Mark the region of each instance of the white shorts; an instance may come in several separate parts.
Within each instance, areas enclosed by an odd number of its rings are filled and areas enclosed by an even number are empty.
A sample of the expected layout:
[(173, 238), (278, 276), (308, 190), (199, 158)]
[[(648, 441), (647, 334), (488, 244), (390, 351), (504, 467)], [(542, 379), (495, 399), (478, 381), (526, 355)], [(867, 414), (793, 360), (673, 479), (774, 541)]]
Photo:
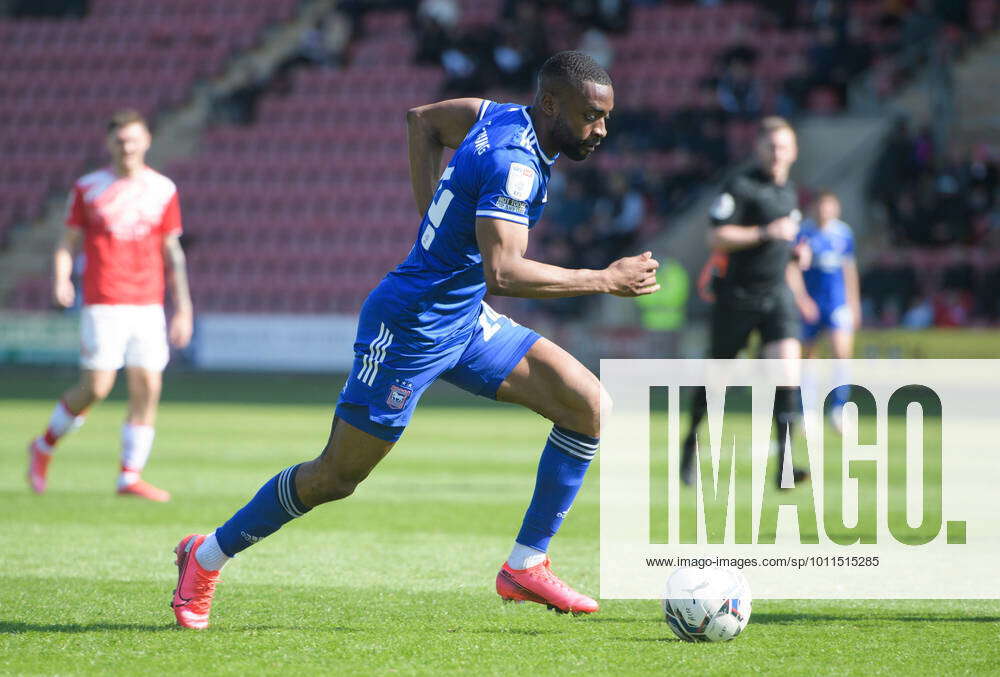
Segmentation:
[(83, 307), (81, 315), (81, 368), (91, 370), (116, 371), (124, 366), (142, 368), (153, 371), (163, 371), (169, 360), (165, 314), (162, 305), (108, 305), (98, 304)]

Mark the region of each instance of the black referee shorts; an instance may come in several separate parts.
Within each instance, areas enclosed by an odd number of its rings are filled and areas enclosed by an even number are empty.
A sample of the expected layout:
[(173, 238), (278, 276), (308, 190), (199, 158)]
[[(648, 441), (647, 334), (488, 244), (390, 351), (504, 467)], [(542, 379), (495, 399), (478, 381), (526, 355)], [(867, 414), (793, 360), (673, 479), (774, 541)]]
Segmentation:
[(714, 359), (732, 359), (747, 345), (751, 332), (758, 330), (762, 346), (786, 338), (799, 338), (801, 334), (801, 319), (791, 291), (786, 285), (763, 291), (750, 291), (742, 288), (717, 285), (716, 300), (711, 313), (710, 357)]

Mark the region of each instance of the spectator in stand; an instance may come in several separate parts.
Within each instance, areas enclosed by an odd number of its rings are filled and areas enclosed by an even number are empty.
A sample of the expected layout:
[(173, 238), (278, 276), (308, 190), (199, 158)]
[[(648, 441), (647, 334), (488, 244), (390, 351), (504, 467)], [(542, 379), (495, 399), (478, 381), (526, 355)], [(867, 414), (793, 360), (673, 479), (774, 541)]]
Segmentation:
[(933, 305), (934, 313), (934, 325), (938, 327), (954, 328), (969, 325), (971, 318), (972, 305), (970, 297), (957, 290), (947, 289), (936, 295)]
[(605, 33), (599, 29), (595, 28), (589, 28), (583, 34), (578, 49), (583, 52), (589, 55), (606, 70), (612, 69), (614, 58), (614, 49), (612, 44)]
[(903, 314), (900, 320), (900, 326), (907, 329), (916, 330), (926, 329), (934, 325), (934, 309), (930, 297), (924, 296), (914, 300)]
[(414, 16), (414, 28), (417, 40), (417, 50), (415, 59), (418, 64), (428, 65), (441, 63), (442, 55), (454, 42), (456, 29), (460, 14), (457, 4), (452, 0), (422, 0)]
[(998, 168), (987, 146), (978, 146), (969, 151), (953, 148), (945, 153), (936, 152), (930, 132), (924, 127), (918, 134), (911, 134), (904, 122), (900, 122), (891, 136), (876, 167), (871, 188), (872, 198), (883, 204), (889, 217), (890, 229), (897, 241), (930, 246), (940, 246), (958, 242), (971, 244), (980, 241), (987, 235), (996, 205), (995, 196), (998, 185)]
[(448, 96), (465, 96), (482, 90), (487, 77), (483, 67), (485, 60), (482, 55), (482, 49), (483, 45), (472, 36), (462, 36), (442, 52), (441, 63), (446, 75), (446, 81), (444, 87), (444, 94)]
[(608, 263), (618, 258), (618, 254), (634, 243), (645, 216), (645, 201), (642, 193), (630, 184), (623, 173), (617, 172), (609, 176), (605, 195), (599, 198), (595, 206), (595, 213), (600, 214), (600, 226), (595, 228), (600, 240), (594, 244), (602, 250)]
[(571, 0), (567, 3), (570, 14), (583, 26), (595, 26), (606, 31), (616, 33), (624, 32), (628, 28), (631, 8), (630, 0)]
[(777, 19), (782, 30), (788, 30), (794, 28), (798, 23), (798, 15), (800, 0), (758, 0), (757, 4), (764, 10), (773, 14)]
[[(657, 147), (665, 150), (677, 148), (682, 148), (694, 154), (705, 153), (716, 169), (729, 160), (725, 131), (727, 114), (718, 104), (714, 83), (707, 80), (702, 82), (697, 93), (696, 101), (690, 105), (677, 110), (659, 125), (660, 141)], [(721, 157), (721, 151), (726, 155), (723, 163), (716, 163), (715, 159)]]
[(549, 219), (555, 227), (558, 239), (567, 239), (575, 226), (589, 221), (592, 207), (587, 200), (584, 187), (580, 179), (574, 174), (569, 174), (566, 179), (564, 193), (556, 200), (549, 200), (553, 203), (549, 213)]
[(547, 57), (549, 50), (548, 41), (544, 29), (544, 23), (535, 3), (521, 2), (514, 6), (514, 15), (510, 20), (501, 22), (490, 34), (488, 38), (489, 48), (491, 53), (492, 79), (495, 84), (505, 88), (529, 89), (533, 82), (534, 74)]
[(904, 311), (910, 308), (918, 291), (918, 284), (916, 270), (905, 253), (883, 247), (875, 263), (863, 274), (861, 282), (862, 304), (866, 321), (880, 326), (895, 325)]
[(298, 49), (290, 59), (279, 66), (278, 70), (285, 71), (299, 65), (316, 65), (326, 67), (337, 67), (343, 64), (342, 56), (351, 34), (350, 23), (344, 14), (337, 12), (322, 15), (314, 24), (305, 28), (300, 38)]
[(724, 70), (716, 85), (716, 90), (719, 106), (729, 115), (738, 119), (752, 120), (760, 115), (762, 107), (761, 89), (759, 82), (752, 72), (756, 57), (749, 49), (732, 50), (723, 58)]
[(994, 246), (992, 259), (984, 262), (982, 272), (979, 278), (976, 290), (977, 304), (977, 311), (987, 322), (996, 323), (1000, 318), (1000, 262), (997, 255), (1000, 249)]
[(792, 117), (805, 107), (809, 91), (812, 85), (812, 80), (808, 61), (804, 55), (798, 52), (793, 52), (789, 58), (789, 74), (782, 83), (780, 91), (778, 95), (777, 112), (784, 117)]
[(810, 67), (810, 89), (821, 87), (829, 88), (835, 92), (841, 105), (846, 104), (846, 89), (849, 76), (848, 72), (844, 65), (847, 61), (849, 50), (839, 38), (836, 28), (829, 24), (822, 24), (816, 30), (813, 44), (808, 51), (808, 56)]

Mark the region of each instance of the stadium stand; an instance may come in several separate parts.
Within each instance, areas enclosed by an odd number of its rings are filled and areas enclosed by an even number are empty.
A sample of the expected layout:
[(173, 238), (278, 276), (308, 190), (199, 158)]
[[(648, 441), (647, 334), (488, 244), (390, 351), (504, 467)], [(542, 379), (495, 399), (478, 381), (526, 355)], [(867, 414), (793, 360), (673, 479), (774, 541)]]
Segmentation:
[[(238, 311), (353, 312), (383, 272), (401, 259), (411, 244), (417, 218), (409, 192), (402, 111), (436, 96), (445, 85), (445, 69), (413, 64), (417, 45), (405, 9), (367, 13), (345, 69), (300, 68), (292, 72), (290, 92), (275, 88), (262, 96), (253, 125), (220, 127), (207, 133), (199, 156), (169, 168), (181, 187), (191, 242), (190, 266), (196, 305), (205, 310)], [(745, 27), (760, 20), (757, 6), (741, 4), (716, 8), (657, 6), (635, 8), (631, 19), (636, 28), (612, 39), (619, 106), (672, 113), (697, 102), (700, 83), (711, 76), (718, 53), (749, 41), (763, 53), (768, 95), (772, 100), (783, 72), (780, 65), (790, 50), (805, 50), (808, 35), (801, 30), (776, 41), (778, 29), (752, 36)], [(691, 162), (690, 150), (667, 146), (637, 153), (621, 150), (600, 156), (596, 167), (625, 177), (682, 174)], [(497, 18), (503, 7), (500, 2), (464, 3), (457, 30), (475, 34)], [(565, 12), (551, 8), (543, 14), (552, 49), (571, 46), (579, 33)], [(738, 154), (746, 151), (753, 120), (725, 120), (727, 136)], [(662, 215), (651, 209), (641, 224), (644, 233), (656, 228)], [(651, 198), (652, 182), (631, 178), (626, 183), (641, 186), (644, 200)], [(493, 87), (492, 97), (527, 96)], [(594, 241), (582, 241), (577, 248), (593, 249)], [(700, 179), (710, 174), (707, 168), (696, 175)], [(603, 259), (616, 253), (605, 248)]]
[[(248, 47), (264, 27), (287, 18), (295, 9), (297, 0), (277, 0), (265, 3), (247, 3), (240, 0), (221, 0), (209, 3), (187, 0), (152, 0), (140, 4), (126, 0), (93, 0), (85, 18), (0, 18), (0, 146), (5, 158), (0, 174), (0, 243), (13, 223), (36, 218), (45, 199), (55, 191), (67, 191), (73, 180), (89, 167), (103, 161), (100, 129), (111, 112), (124, 106), (135, 108), (150, 116), (180, 102), (198, 79), (217, 72), (228, 57)], [(16, 290), (10, 306), (36, 308), (47, 306), (48, 293), (45, 280), (28, 279)]]
[[(423, 51), (426, 29), (413, 18), (420, 2), (341, 3), (356, 21), (354, 37), (343, 61), (323, 66), (297, 61), (263, 87), (245, 124), (218, 123), (204, 134), (198, 155), (164, 168), (180, 185), (195, 305), (203, 312), (355, 312), (368, 289), (407, 252), (418, 225), (407, 176), (403, 111), (438, 96), (453, 84), (454, 55), (441, 55), (451, 45), (472, 61), (477, 79), (458, 84), (499, 99), (527, 100), (527, 90), (513, 88), (488, 60), (516, 34), (537, 33), (541, 21), (548, 51), (588, 44), (607, 62), (616, 84), (617, 106), (610, 141), (592, 163), (560, 165), (550, 212), (532, 246), (552, 262), (601, 265), (623, 248), (670, 225), (670, 217), (724, 166), (750, 151), (756, 118), (771, 112), (835, 114), (846, 105), (848, 84), (867, 72), (879, 97), (888, 97), (909, 75), (913, 63), (894, 59), (915, 35), (948, 21), (945, 39), (957, 42), (992, 29), (997, 19), (992, 0), (970, 0), (959, 18), (930, 15), (873, 0), (783, 3), (794, 10), (783, 16), (765, 2), (703, 3), (633, 1), (629, 11), (615, 16), (577, 16), (571, 8), (592, 3), (528, 2), (539, 8), (522, 16), (513, 1), (445, 2), (443, 44)], [(262, 3), (161, 0), (145, 4), (142, 16), (128, 0), (99, 0), (83, 21), (8, 20), (0, 24), (4, 44), (28, 46), (26, 50), (0, 47), (0, 68), (33, 94), (0, 106), (4, 147), (14, 158), (0, 175), (0, 222), (32, 216), (46, 194), (64, 187), (100, 151), (94, 129), (106, 112), (124, 100), (150, 113), (179, 102), (198, 78), (217, 70), (226, 57), (248, 46), (263, 27), (294, 12), (294, 0)], [(46, 307), (49, 281), (30, 277), (22, 281), (6, 305), (21, 308)], [(197, 33), (182, 32), (182, 17), (203, 13)], [(528, 64), (537, 56), (527, 48), (519, 56)], [(70, 110), (57, 104), (70, 98), (79, 103)], [(66, 45), (56, 58), (45, 46)]]

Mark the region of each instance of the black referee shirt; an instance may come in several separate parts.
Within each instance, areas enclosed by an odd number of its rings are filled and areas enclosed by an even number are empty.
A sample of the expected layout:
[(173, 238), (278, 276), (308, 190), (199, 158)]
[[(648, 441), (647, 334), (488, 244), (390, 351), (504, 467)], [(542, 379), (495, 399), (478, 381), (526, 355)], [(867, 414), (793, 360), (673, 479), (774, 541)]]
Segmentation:
[[(722, 193), (716, 199), (710, 211), (712, 227), (731, 224), (747, 227), (764, 226), (781, 217), (790, 216), (797, 221), (801, 219), (796, 188), (792, 180), (781, 186), (774, 183), (770, 176), (757, 166), (740, 172), (728, 180)], [(728, 253), (728, 268), (719, 290), (724, 293), (726, 287), (735, 286), (747, 292), (766, 292), (785, 282), (785, 267), (790, 259), (793, 242), (782, 240), (771, 240), (758, 245)]]

